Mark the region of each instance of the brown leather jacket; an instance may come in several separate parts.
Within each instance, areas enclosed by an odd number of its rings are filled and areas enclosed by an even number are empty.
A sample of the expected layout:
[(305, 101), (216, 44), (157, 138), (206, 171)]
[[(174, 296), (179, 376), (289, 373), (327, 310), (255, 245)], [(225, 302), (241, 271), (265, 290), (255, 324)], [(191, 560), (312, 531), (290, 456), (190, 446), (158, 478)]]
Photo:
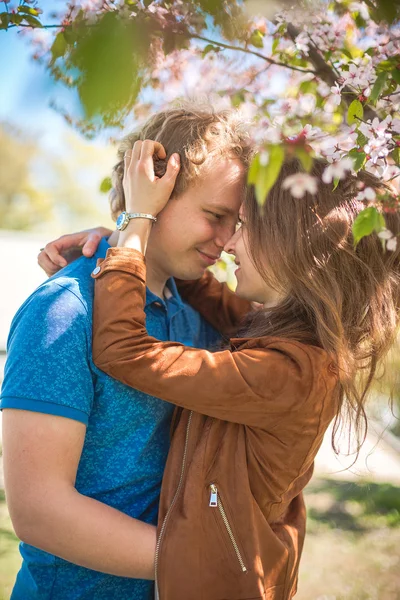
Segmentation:
[[(93, 358), (98, 367), (128, 385), (177, 405), (173, 436), (161, 492), (156, 563), (156, 578), (160, 600), (288, 600), (296, 593), (299, 562), (304, 540), (306, 515), (302, 492), (312, 475), (314, 459), (327, 427), (337, 410), (338, 380), (335, 366), (327, 353), (319, 348), (280, 338), (232, 339), (230, 349), (217, 352), (189, 348), (174, 342), (160, 342), (146, 332), (144, 311), (146, 270), (143, 255), (131, 249), (110, 249), (96, 276), (94, 316)], [(191, 285), (180, 285), (184, 296), (220, 330), (227, 331), (249, 307), (209, 274)]]

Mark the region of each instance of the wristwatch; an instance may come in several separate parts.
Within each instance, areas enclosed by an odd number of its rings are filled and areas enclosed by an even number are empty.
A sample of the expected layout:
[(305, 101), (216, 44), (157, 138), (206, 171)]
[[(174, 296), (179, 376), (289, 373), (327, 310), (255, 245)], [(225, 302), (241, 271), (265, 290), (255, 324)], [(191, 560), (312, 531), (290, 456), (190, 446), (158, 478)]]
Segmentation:
[(116, 228), (120, 231), (124, 230), (127, 227), (130, 220), (136, 218), (143, 218), (151, 220), (156, 223), (157, 218), (150, 214), (144, 213), (128, 213), (125, 211), (118, 216), (116, 223)]

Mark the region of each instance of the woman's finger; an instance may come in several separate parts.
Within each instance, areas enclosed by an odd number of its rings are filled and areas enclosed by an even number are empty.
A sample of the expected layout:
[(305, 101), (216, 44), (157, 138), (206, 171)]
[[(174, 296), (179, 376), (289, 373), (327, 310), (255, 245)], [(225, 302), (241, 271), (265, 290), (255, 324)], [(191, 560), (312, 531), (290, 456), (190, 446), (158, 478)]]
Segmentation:
[(149, 140), (146, 140), (143, 142), (140, 159), (140, 162), (148, 178), (152, 181), (155, 179), (154, 166), (154, 155), (156, 155), (161, 159), (165, 158), (166, 154), (164, 147), (160, 143)]
[(171, 193), (174, 187), (176, 180), (180, 167), (180, 158), (179, 154), (175, 153), (171, 155), (171, 156), (168, 162), (166, 171), (165, 175), (161, 178), (160, 183), (165, 186), (167, 190)]
[(154, 153), (155, 154), (162, 159), (166, 158), (166, 152), (164, 146), (159, 142), (151, 140), (145, 140), (142, 145), (141, 153), (140, 158), (142, 160), (145, 158), (149, 157), (153, 158)]
[(134, 159), (137, 160), (137, 155), (141, 156), (140, 155), (140, 149), (141, 143), (140, 141), (136, 141), (132, 149), (128, 149), (125, 151), (124, 158), (124, 175), (125, 177)]
[(133, 158), (136, 162), (137, 161), (140, 159), (142, 146), (143, 142), (141, 140), (137, 140), (134, 144), (133, 149)]

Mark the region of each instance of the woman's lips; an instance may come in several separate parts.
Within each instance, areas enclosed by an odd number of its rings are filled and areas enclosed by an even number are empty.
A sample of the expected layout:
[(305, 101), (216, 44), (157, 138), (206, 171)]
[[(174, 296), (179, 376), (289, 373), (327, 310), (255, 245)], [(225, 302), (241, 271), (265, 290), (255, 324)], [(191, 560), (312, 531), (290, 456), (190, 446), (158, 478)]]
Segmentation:
[(214, 264), (218, 259), (220, 257), (214, 257), (206, 254), (199, 250), (198, 251), (200, 255), (200, 256), (204, 262), (210, 266)]

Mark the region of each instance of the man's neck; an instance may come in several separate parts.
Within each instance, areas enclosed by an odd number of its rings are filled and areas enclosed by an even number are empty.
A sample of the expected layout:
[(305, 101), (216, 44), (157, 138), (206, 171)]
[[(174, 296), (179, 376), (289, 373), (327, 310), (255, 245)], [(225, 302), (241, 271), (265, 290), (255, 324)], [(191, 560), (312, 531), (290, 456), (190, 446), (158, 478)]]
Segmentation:
[[(159, 268), (153, 264), (150, 257), (146, 256), (146, 284), (148, 289), (154, 294), (160, 298), (164, 298), (164, 292), (167, 281), (169, 277), (163, 273), (161, 273)], [(118, 242), (118, 237), (119, 233), (116, 229), (111, 235), (108, 240), (109, 245), (113, 247), (117, 246)]]

